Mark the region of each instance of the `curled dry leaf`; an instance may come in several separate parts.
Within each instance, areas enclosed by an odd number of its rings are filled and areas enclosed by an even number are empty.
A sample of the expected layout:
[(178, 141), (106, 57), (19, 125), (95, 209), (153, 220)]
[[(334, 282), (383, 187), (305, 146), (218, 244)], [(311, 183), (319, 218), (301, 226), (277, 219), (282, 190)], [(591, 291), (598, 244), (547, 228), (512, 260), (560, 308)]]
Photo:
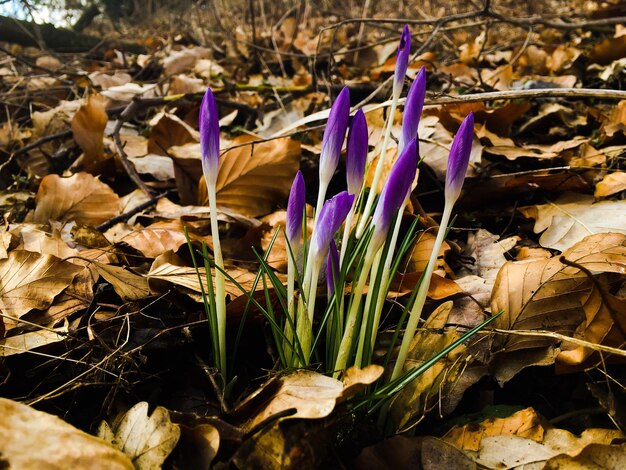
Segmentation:
[(75, 221), (81, 224), (96, 225), (120, 214), (120, 200), (110, 187), (103, 183), (93, 176), (87, 173), (77, 173), (70, 177), (63, 178), (53, 174), (45, 177), (41, 183), (36, 198), (36, 207), (30, 218), (30, 222), (46, 224), (51, 220), (63, 222)]
[(381, 366), (376, 364), (372, 364), (362, 368), (355, 366), (348, 368), (343, 374), (342, 378), (343, 386), (343, 390), (340, 396), (338, 397), (337, 402), (343, 401), (363, 391), (367, 386), (372, 384), (381, 377), (384, 372), (384, 368)]
[[(124, 236), (121, 240), (125, 242), (142, 253), (149, 258), (155, 258), (167, 251), (175, 251), (183, 245), (187, 243), (183, 225), (179, 220), (157, 222), (146, 227), (135, 230)], [(189, 235), (193, 239), (199, 238)]]
[(566, 193), (554, 202), (549, 204), (523, 207), (519, 209), (524, 216), (535, 219), (534, 232), (542, 234), (539, 241), (542, 246), (563, 251), (589, 235), (613, 232), (626, 234), (626, 201), (603, 201), (594, 203), (594, 197), (570, 193)]
[[(588, 341), (599, 343), (612, 331), (615, 325), (610, 310), (615, 304), (624, 302), (614, 298), (608, 306), (605, 300), (613, 296), (597, 290), (603, 288), (598, 280), (592, 280), (581, 268), (594, 273), (611, 273), (626, 274), (626, 235), (609, 233), (590, 236), (565, 251), (562, 256), (571, 264), (565, 264), (557, 257), (505, 263), (498, 274), (492, 295), (491, 308), (493, 312), (505, 311), (494, 323), (495, 328), (510, 330), (547, 330), (569, 335), (576, 334)], [(494, 342), (494, 351), (506, 350), (496, 362), (494, 375), (501, 382), (505, 382), (525, 367), (539, 361), (545, 364), (553, 361), (551, 349), (556, 342), (553, 338), (529, 335), (525, 336), (498, 336)], [(567, 353), (568, 363), (580, 362), (590, 354), (580, 351)], [(529, 348), (534, 356), (533, 360)]]
[(29, 332), (2, 339), (0, 339), (0, 357), (5, 357), (20, 354), (42, 346), (62, 341), (66, 338), (66, 334), (68, 331), (67, 325), (56, 329), (42, 329), (37, 331)]
[(133, 464), (127, 456), (104, 441), (77, 429), (56, 417), (8, 399), (0, 398), (0, 453), (3, 463), (7, 468), (22, 469), (69, 468), (80, 470), (134, 470)]
[[(243, 424), (242, 428), (248, 431), (274, 415), (293, 409), (294, 413), (289, 415), (289, 418), (304, 418), (311, 419), (327, 417), (333, 410), (337, 400), (343, 394), (344, 386), (340, 381), (312, 371), (300, 370), (278, 379), (279, 386), (269, 400), (262, 402), (260, 408)], [(254, 401), (256, 394), (245, 401)], [(263, 389), (256, 393), (263, 393)], [(240, 406), (245, 407), (245, 402)]]
[(81, 267), (51, 255), (43, 255), (21, 250), (9, 252), (9, 258), (0, 261), (0, 309), (4, 315), (3, 319), (7, 330), (17, 325), (17, 320), (32, 309), (46, 309), (51, 305), (55, 297), (70, 285), (77, 273), (84, 269)]
[(131, 408), (124, 416), (119, 424), (112, 429), (104, 420), (98, 430), (98, 436), (124, 452), (132, 461), (135, 469), (144, 470), (161, 468), (164, 461), (169, 455), (177, 444), (181, 432), (179, 426), (171, 422), (168, 410), (159, 406), (149, 415), (147, 402), (140, 402)]
[(108, 120), (108, 116), (106, 112), (106, 98), (100, 95), (96, 94), (89, 96), (87, 100), (74, 115), (71, 122), (71, 127), (73, 134), (75, 140), (84, 152), (84, 158), (83, 162), (87, 171), (93, 171), (95, 165), (104, 159), (104, 145), (103, 141), (105, 128)]
[(605, 197), (615, 194), (622, 191), (626, 190), (626, 172), (617, 171), (607, 175), (600, 181), (596, 185), (594, 195), (596, 198)]

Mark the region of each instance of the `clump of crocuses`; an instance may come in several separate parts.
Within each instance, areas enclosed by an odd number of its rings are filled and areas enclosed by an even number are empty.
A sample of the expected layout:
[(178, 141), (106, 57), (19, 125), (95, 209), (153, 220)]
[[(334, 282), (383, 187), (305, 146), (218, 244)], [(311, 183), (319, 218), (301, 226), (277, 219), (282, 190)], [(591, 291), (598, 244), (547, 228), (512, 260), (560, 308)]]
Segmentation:
[[(370, 169), (367, 121), (363, 110), (356, 110), (350, 120), (350, 94), (347, 87), (341, 91), (331, 107), (322, 143), (319, 167), (319, 189), (315, 203), (312, 233), (308, 233), (304, 178), (299, 170), (294, 178), (287, 206), (285, 233), (288, 261), (285, 313), (280, 321), (272, 315), (271, 324), (280, 347), (283, 367), (302, 367), (314, 362), (323, 362), (327, 372), (337, 376), (352, 365), (363, 366), (371, 363), (383, 306), (398, 264), (391, 262), (403, 256), (410, 242), (397, 243), (403, 214), (417, 179), (418, 163), (420, 159), (418, 129), (426, 92), (426, 72), (423, 67), (413, 80), (406, 97), (400, 134), (392, 137), (393, 117), (403, 89), (410, 60), (411, 35), (405, 25), (396, 56), (391, 106), (380, 149), (376, 166)], [(461, 125), (451, 147), (445, 186), (445, 207), (433, 251), (412, 304), (407, 306), (409, 318), (391, 380), (402, 374), (409, 345), (415, 333), (439, 250), (448, 226), (453, 207), (460, 194), (468, 165), (473, 137), (473, 117), (470, 113)], [(200, 127), (204, 176), (208, 187), (214, 245), (215, 273), (215, 326), (220, 346), (216, 352), (219, 365), (224, 361), (222, 337), (224, 337), (223, 266), (215, 213), (215, 183), (219, 166), (219, 124), (213, 95), (208, 90), (200, 111)], [(346, 190), (327, 199), (328, 185), (337, 168), (344, 144), (346, 139)], [(378, 189), (388, 151), (395, 139), (398, 143), (397, 157), (379, 194)], [(319, 287), (326, 283), (326, 302), (317, 302)], [(370, 185), (364, 182), (368, 170), (372, 176)]]

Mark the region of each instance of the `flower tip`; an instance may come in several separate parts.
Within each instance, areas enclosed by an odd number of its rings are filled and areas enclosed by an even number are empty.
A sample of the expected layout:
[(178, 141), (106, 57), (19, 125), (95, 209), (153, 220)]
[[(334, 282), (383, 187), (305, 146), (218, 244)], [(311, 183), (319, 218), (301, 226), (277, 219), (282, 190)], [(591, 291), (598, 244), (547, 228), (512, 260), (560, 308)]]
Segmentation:
[(445, 189), (445, 195), (446, 203), (454, 203), (459, 196), (466, 174), (471, 152), (474, 133), (474, 117), (471, 111), (463, 121), (457, 133), (454, 138), (450, 151), (447, 167)]
[(219, 116), (214, 96), (210, 88), (208, 88), (201, 102), (199, 116), (199, 127), (202, 163), (205, 178), (208, 185), (215, 182), (219, 165)]
[(361, 108), (354, 114), (348, 135), (346, 162), (346, 171), (348, 194), (356, 194), (360, 192), (363, 181), (368, 149), (368, 131), (366, 119)]
[(337, 167), (339, 160), (343, 143), (347, 129), (350, 110), (350, 95), (348, 87), (344, 87), (337, 97), (331, 108), (323, 138), (320, 159), (320, 182), (328, 183), (332, 177)]
[(300, 241), (302, 230), (302, 223), (304, 214), (305, 200), (305, 184), (303, 176), (300, 170), (298, 170), (291, 187), (286, 214), (286, 223), (285, 230), (287, 238), (292, 247), (297, 245)]
[(411, 37), (408, 25), (405, 25), (403, 29), (398, 47), (396, 58), (396, 64), (394, 82), (394, 89), (397, 96), (399, 97), (402, 87), (408, 66), (411, 44)]

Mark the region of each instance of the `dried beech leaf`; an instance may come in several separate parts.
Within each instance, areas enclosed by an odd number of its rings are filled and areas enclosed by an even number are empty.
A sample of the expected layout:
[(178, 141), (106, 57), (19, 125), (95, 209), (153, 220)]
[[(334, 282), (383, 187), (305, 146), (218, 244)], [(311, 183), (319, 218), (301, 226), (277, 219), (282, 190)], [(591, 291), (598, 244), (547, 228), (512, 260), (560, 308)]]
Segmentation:
[(88, 172), (98, 163), (103, 160), (104, 142), (103, 144), (104, 133), (108, 119), (106, 111), (106, 98), (100, 95), (94, 94), (89, 97), (86, 102), (74, 115), (71, 122), (71, 128), (73, 133), (74, 139), (84, 152), (84, 165)]
[[(559, 256), (548, 259), (534, 259), (518, 262), (507, 262), (498, 273), (492, 295), (491, 308), (493, 312), (505, 311), (494, 323), (496, 328), (526, 330), (548, 330), (571, 336), (580, 326), (582, 335), (593, 333), (595, 340), (600, 341), (614, 325), (609, 314), (603, 314), (604, 305), (598, 296), (597, 287), (581, 269), (561, 263)], [(565, 251), (562, 256), (569, 261), (581, 266), (594, 273), (607, 272), (626, 274), (626, 235), (609, 233), (590, 236)], [(495, 339), (494, 350), (505, 350), (503, 364), (508, 370), (516, 364), (521, 368), (531, 365), (531, 361), (510, 361), (510, 354), (522, 350), (551, 347), (555, 342), (553, 338), (530, 336), (500, 336)], [(590, 325), (582, 326), (583, 322), (590, 322), (593, 328), (586, 332)], [(507, 378), (516, 371), (507, 370)], [(496, 377), (501, 375), (496, 366)], [(597, 321), (603, 325), (600, 329)]]
[[(287, 138), (282, 138), (267, 142), (253, 143), (232, 149), (226, 152), (221, 156), (218, 177), (216, 185), (217, 193), (217, 203), (246, 216), (254, 217), (267, 214), (273, 209), (276, 204), (285, 203), (289, 193), (293, 179), (300, 163), (300, 142)], [(235, 145), (250, 142), (249, 138), (233, 141)], [(203, 198), (199, 195), (200, 203), (207, 204), (209, 199)], [(201, 193), (206, 195), (206, 185), (202, 179), (200, 185), (205, 188)]]
[[(8, 258), (0, 261), (0, 310), (5, 314), (4, 321), (9, 328), (15, 325), (21, 316), (33, 309), (45, 309), (49, 307), (56, 296), (72, 283), (73, 278), (84, 268), (50, 255), (45, 255), (19, 250), (10, 252)], [(12, 317), (14, 321), (10, 321), (8, 317)]]
[(594, 196), (597, 198), (610, 196), (619, 192), (626, 190), (626, 172), (617, 171), (607, 175), (600, 181), (596, 185)]
[(333, 411), (337, 400), (342, 394), (344, 387), (340, 381), (313, 371), (300, 370), (279, 379), (279, 387), (268, 402), (264, 403), (260, 410), (242, 426), (245, 430), (249, 430), (274, 415), (294, 408), (295, 413), (288, 417), (293, 418), (301, 418), (312, 419), (326, 417)]
[(31, 222), (46, 224), (51, 220), (63, 222), (74, 221), (80, 224), (96, 225), (120, 214), (120, 200), (110, 187), (88, 173), (78, 173), (68, 178), (62, 178), (54, 174), (46, 176), (41, 183), (36, 198), (36, 207), (33, 213)]
[(131, 470), (135, 468), (128, 457), (104, 441), (77, 429), (56, 417), (8, 399), (0, 398), (0, 453), (3, 465), (7, 468), (20, 469), (54, 469), (69, 468), (79, 470)]
[(148, 280), (144, 277), (138, 275), (126, 270), (122, 267), (107, 265), (96, 262), (94, 264), (98, 273), (108, 282), (112, 285), (115, 291), (124, 301), (135, 300), (139, 300), (150, 296), (151, 294), (148, 284)]
[(68, 330), (67, 326), (52, 330), (44, 329), (37, 331), (24, 333), (6, 338), (0, 340), (0, 358), (23, 353), (31, 350), (35, 348), (62, 341), (66, 338), (66, 334)]
[(626, 234), (626, 201), (603, 201), (595, 203), (593, 197), (570, 193), (566, 193), (553, 203), (542, 205), (524, 207), (519, 209), (525, 217), (533, 218), (536, 222), (534, 228), (535, 233), (543, 232), (539, 240), (542, 246), (563, 251), (583, 239), (584, 237), (598, 233), (606, 233), (610, 232)]
[(148, 416), (148, 402), (140, 402), (131, 408), (124, 416), (118, 425), (113, 430), (103, 421), (100, 426), (98, 434), (102, 439), (113, 437), (111, 443), (125, 453), (132, 461), (135, 469), (142, 470), (161, 468), (164, 461), (172, 451), (179, 439), (181, 431), (179, 426), (171, 422), (168, 410), (159, 406)]
[[(170, 250), (175, 251), (183, 245), (187, 243), (183, 226), (179, 220), (157, 222), (146, 227), (137, 229), (122, 238), (122, 240), (141, 252), (147, 257), (154, 258)], [(192, 239), (197, 238), (190, 235)]]

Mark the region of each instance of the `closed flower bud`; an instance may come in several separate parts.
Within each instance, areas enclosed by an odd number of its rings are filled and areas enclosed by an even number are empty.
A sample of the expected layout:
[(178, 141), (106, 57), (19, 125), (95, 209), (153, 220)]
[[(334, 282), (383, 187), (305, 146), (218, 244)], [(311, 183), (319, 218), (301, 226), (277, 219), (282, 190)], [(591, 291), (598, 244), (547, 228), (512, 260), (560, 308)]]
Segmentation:
[(291, 187), (286, 214), (286, 225), (285, 230), (287, 238), (292, 248), (299, 245), (302, 233), (303, 219), (305, 203), (305, 183), (301, 171), (298, 171), (295, 177)]
[(216, 104), (215, 99), (211, 90), (207, 89), (200, 106), (199, 119), (199, 123), (201, 154), (202, 167), (207, 186), (215, 186), (219, 167), (219, 117)]
[(474, 120), (473, 113), (470, 112), (461, 125), (452, 143), (448, 160), (445, 185), (445, 204), (454, 204), (460, 194), (466, 174), (472, 147), (474, 131)]
[(315, 257), (325, 256), (332, 238), (341, 226), (351, 208), (355, 195), (349, 195), (347, 191), (343, 191), (325, 202), (320, 212), (319, 218), (311, 241), (312, 255)]
[(363, 183), (365, 166), (367, 158), (368, 146), (368, 130), (366, 120), (363, 111), (359, 109), (353, 117), (348, 136), (346, 163), (347, 189), (349, 194), (359, 194)]
[(399, 140), (399, 151), (401, 152), (405, 145), (413, 139), (417, 137), (418, 127), (425, 99), (426, 85), (426, 72), (424, 67), (422, 67), (410, 88), (407, 95), (402, 118), (402, 129)]
[(350, 96), (348, 88), (344, 87), (333, 104), (331, 108), (323, 138), (320, 159), (320, 165), (319, 169), (320, 181), (328, 184), (334, 173), (338, 164), (347, 128), (350, 109)]

